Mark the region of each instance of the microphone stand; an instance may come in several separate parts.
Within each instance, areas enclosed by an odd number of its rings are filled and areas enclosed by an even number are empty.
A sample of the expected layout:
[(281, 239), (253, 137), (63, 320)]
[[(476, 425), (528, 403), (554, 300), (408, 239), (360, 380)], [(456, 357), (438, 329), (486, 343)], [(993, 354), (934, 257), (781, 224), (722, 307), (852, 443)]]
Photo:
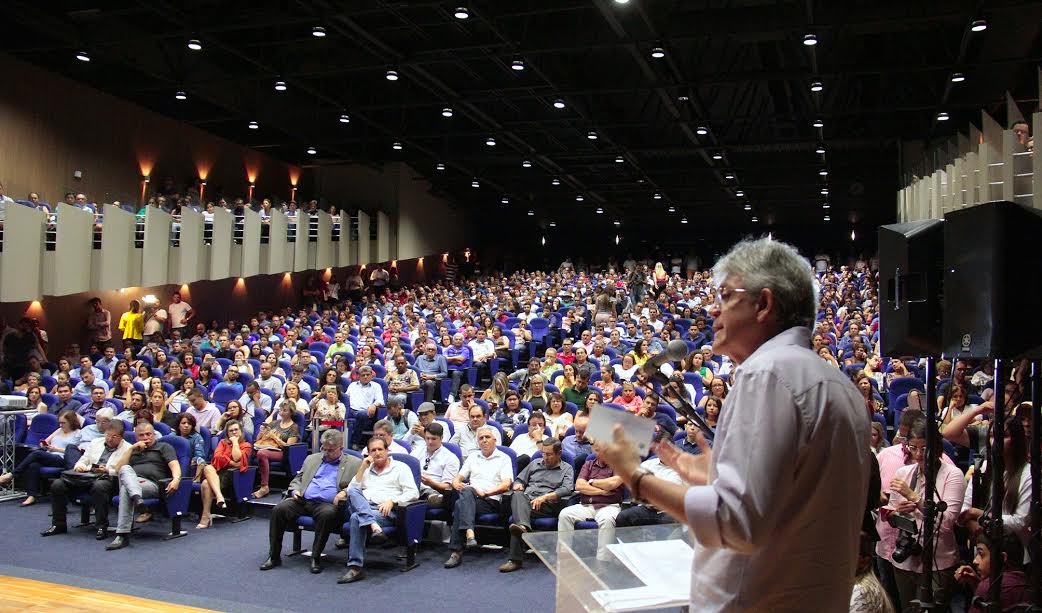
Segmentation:
[[(678, 394), (679, 406), (655, 390), (651, 385), (646, 386), (642, 386), (646, 393), (651, 393), (662, 403), (673, 408), (676, 413), (695, 423), (708, 439), (715, 439), (715, 431), (710, 428), (703, 418), (682, 395)], [(674, 384), (657, 370), (651, 375), (660, 381), (665, 381), (664, 385), (670, 385)]]
[(940, 462), (936, 449), (940, 434), (937, 429), (936, 388), (932, 380), (934, 367), (934, 357), (926, 357), (924, 377), (926, 382), (925, 399), (926, 436), (925, 465), (924, 475), (925, 483), (923, 505), (922, 553), (920, 557), (922, 568), (916, 602), (922, 610), (935, 610), (939, 608), (935, 600), (932, 581), (934, 572), (935, 534), (934, 528), (937, 515), (947, 506), (943, 502), (935, 502), (937, 470)]

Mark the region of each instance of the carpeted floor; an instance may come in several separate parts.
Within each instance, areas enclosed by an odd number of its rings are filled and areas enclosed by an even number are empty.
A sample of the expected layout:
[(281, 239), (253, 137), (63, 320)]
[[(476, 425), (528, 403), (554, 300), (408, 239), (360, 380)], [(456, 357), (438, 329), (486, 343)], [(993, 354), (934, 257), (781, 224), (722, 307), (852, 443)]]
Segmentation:
[[(226, 611), (256, 612), (278, 610), (304, 611), (325, 610), (415, 610), (428, 612), (469, 610), (528, 611), (553, 609), (555, 585), (554, 576), (532, 554), (526, 557), (524, 570), (504, 575), (496, 570), (505, 559), (505, 552), (488, 550), (466, 555), (463, 566), (448, 571), (441, 566), (448, 553), (443, 546), (424, 545), (419, 555), (420, 566), (409, 573), (398, 572), (393, 548), (371, 552), (367, 561), (368, 579), (351, 585), (336, 585), (336, 579), (345, 571), (346, 551), (327, 546), (324, 573), (315, 576), (308, 572), (308, 559), (299, 555), (285, 559), (282, 567), (263, 573), (257, 569), (267, 556), (267, 517), (259, 517), (237, 524), (217, 521), (213, 528), (197, 532), (193, 522), (187, 524), (188, 536), (165, 542), (160, 539), (169, 525), (160, 518), (136, 531), (131, 548), (110, 552), (103, 550), (107, 541), (94, 541), (93, 530), (70, 528), (70, 534), (42, 539), (38, 533), (49, 525), (49, 504), (46, 498), (33, 507), (21, 509), (16, 501), (0, 503), (0, 574), (91, 588)], [(70, 522), (78, 519), (78, 508), (70, 506)], [(284, 551), (291, 549), (291, 534), (285, 536)], [(311, 533), (304, 533), (304, 546), (310, 545)]]

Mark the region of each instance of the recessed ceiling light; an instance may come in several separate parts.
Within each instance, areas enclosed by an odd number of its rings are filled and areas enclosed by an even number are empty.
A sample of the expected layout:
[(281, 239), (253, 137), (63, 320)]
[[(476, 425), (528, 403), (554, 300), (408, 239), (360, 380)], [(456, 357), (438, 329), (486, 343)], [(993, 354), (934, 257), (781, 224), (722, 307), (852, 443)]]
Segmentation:
[(182, 101), (187, 100), (187, 93), (181, 90), (178, 90), (175, 94), (175, 99)]
[(509, 198), (505, 196), (504, 195), (501, 199), (501, 203), (504, 204), (509, 204)]
[(248, 128), (254, 130), (259, 129), (259, 123), (256, 121), (250, 121), (248, 124)]
[(549, 223), (549, 227), (556, 227), (556, 222), (554, 221), (550, 221)]
[(982, 32), (988, 28), (988, 24), (986, 20), (982, 19), (976, 19), (971, 24), (971, 31), (976, 32)]
[(526, 159), (522, 161), (522, 167), (525, 168), (531, 168), (532, 164), (530, 160)]
[(731, 172), (727, 172), (724, 176), (725, 180), (733, 180), (735, 179), (735, 175)]
[(76, 53), (75, 56), (76, 59), (82, 62), (90, 62), (91, 58), (89, 54), (85, 51), (81, 50)]
[(818, 40), (815, 34), (809, 33), (803, 36), (803, 44), (807, 46), (813, 46), (817, 44)]
[(705, 126), (700, 125), (696, 129), (696, 134), (700, 136), (704, 136), (708, 134), (709, 132), (708, 128)]
[(829, 193), (829, 189), (827, 188), (822, 188), (820, 191), (821, 195), (828, 195)]
[(452, 118), (454, 114), (453, 109), (450, 107), (444, 107), (441, 112), (441, 115), (446, 118)]
[(285, 91), (288, 89), (287, 84), (283, 81), (280, 80), (275, 82), (274, 87), (275, 91)]
[(754, 216), (751, 219), (752, 222), (754, 223), (758, 223), (758, 217)]
[(317, 150), (314, 146), (309, 146), (306, 151), (309, 155), (313, 155), (317, 154)]
[(815, 128), (823, 128), (824, 124), (823, 120), (819, 118), (820, 119), (815, 119), (812, 125)]
[(621, 226), (621, 221), (619, 220), (614, 220), (613, 224), (617, 227), (620, 226)]
[(350, 118), (348, 114), (344, 113), (342, 113), (339, 118), (339, 122), (345, 124), (350, 123)]
[(819, 143), (816, 147), (815, 152), (818, 154), (822, 155), (826, 153), (826, 149), (824, 145)]
[(687, 224), (688, 222), (688, 220), (685, 215), (680, 221), (681, 224)]
[(546, 238), (545, 235), (541, 237), (541, 245), (545, 246), (546, 242)]
[(198, 51), (202, 50), (202, 42), (198, 39), (190, 39), (187, 44), (188, 49), (194, 51)]
[(735, 196), (740, 198), (745, 196), (743, 195), (745, 195), (743, 190), (739, 189), (735, 191)]
[(826, 202), (822, 204), (822, 208), (828, 210), (826, 209), (830, 209), (830, 204)]
[(387, 70), (385, 74), (386, 80), (391, 81), (395, 81), (399, 80), (399, 74), (397, 70), (392, 68)]
[(392, 149), (399, 151), (403, 149), (403, 144), (399, 141), (395, 141), (392, 145)]
[(559, 179), (560, 178), (554, 177), (551, 182), (552, 185), (555, 186), (559, 186), (561, 183)]
[(560, 98), (558, 98), (554, 100), (553, 105), (556, 109), (562, 109), (566, 108), (566, 104), (564, 100)]
[(675, 206), (669, 206), (667, 210), (670, 213), (675, 213), (676, 211), (676, 210)]
[(535, 214), (534, 210), (530, 209), (529, 208), (527, 215), (530, 216), (534, 216)]
[(821, 92), (823, 89), (823, 83), (820, 81), (815, 81), (811, 83), (810, 88), (812, 92)]
[(682, 94), (678, 96), (677, 100), (680, 102), (689, 102), (691, 98), (687, 95)]
[(950, 118), (948, 113), (946, 112), (939, 112), (937, 116), (937, 121), (948, 121)]
[(722, 160), (724, 155), (720, 152), (714, 152), (712, 155), (712, 159), (718, 161)]
[(589, 131), (587, 134), (587, 138), (590, 140), (597, 140), (598, 136), (597, 132), (593, 131)]
[(955, 83), (959, 83), (964, 82), (966, 79), (965, 73), (957, 72), (951, 75), (951, 82)]
[(752, 208), (751, 204), (747, 203), (746, 203), (743, 208), (747, 211), (751, 210)]
[(486, 139), (485, 143), (487, 146), (492, 147), (496, 146), (496, 142), (494, 138), (495, 137), (490, 136)]
[(823, 218), (823, 220), (827, 222), (830, 221), (830, 217), (829, 215), (825, 215)]
[(615, 161), (615, 163), (620, 164), (621, 164), (625, 163), (625, 159), (621, 156), (616, 156)]
[(437, 163), (435, 167), (437, 171), (445, 171), (446, 167), (444, 163)]
[(576, 195), (575, 200), (577, 202), (583, 202), (584, 200), (584, 196), (580, 194), (578, 195)]
[(661, 200), (662, 198), (662, 194), (658, 192), (655, 192), (653, 195), (653, 199), (657, 200)]
[(469, 10), (465, 7), (461, 6), (455, 9), (453, 14), (455, 18), (462, 20), (468, 19), (470, 16)]
[(828, 170), (824, 168), (823, 167), (820, 171), (819, 169), (819, 175), (822, 176), (827, 176), (828, 174)]
[(602, 207), (597, 207), (595, 211), (598, 214), (603, 214), (603, 212), (604, 212)]
[(480, 184), (478, 180), (477, 179), (473, 179), (471, 184), (472, 188), (479, 188), (480, 186)]
[(515, 71), (522, 71), (525, 69), (525, 65), (524, 61), (520, 57), (516, 57), (511, 63), (511, 69)]
[(326, 36), (326, 31), (324, 27), (320, 26), (315, 26), (312, 30), (312, 35), (315, 37), (321, 38)]
[(614, 0), (616, 4), (624, 5), (629, 3), (630, 0)]
[(656, 59), (660, 59), (665, 57), (665, 52), (664, 48), (660, 46), (657, 46), (652, 49), (651, 53), (651, 57)]
[(645, 181), (642, 177), (641, 179), (637, 179), (637, 183), (640, 184), (646, 183), (645, 182)]

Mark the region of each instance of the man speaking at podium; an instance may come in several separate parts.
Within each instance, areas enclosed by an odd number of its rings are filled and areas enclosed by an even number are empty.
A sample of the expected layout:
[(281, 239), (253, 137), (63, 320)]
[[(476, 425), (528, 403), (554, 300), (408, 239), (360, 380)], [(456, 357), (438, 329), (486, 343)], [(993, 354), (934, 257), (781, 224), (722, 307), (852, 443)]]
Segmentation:
[(713, 273), (719, 288), (713, 308), (714, 350), (730, 357), (739, 367), (719, 423), (713, 449), (699, 456), (678, 452), (670, 445), (659, 446), (660, 460), (674, 467), (688, 485), (677, 485), (640, 470), (638, 452), (618, 425), (604, 460), (621, 476), (635, 498), (649, 503), (690, 526), (695, 540), (691, 587), (691, 608), (700, 612), (735, 611), (848, 611), (869, 477), (869, 419), (856, 388), (840, 370), (828, 365), (810, 350), (810, 328), (815, 320), (816, 299), (810, 265), (791, 246), (768, 239), (742, 241), (718, 262)]

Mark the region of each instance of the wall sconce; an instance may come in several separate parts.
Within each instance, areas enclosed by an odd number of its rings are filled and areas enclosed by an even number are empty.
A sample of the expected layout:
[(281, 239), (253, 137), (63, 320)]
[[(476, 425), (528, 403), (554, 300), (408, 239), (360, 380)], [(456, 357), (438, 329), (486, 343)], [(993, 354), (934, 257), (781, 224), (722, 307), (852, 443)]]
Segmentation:
[(150, 182), (150, 176), (148, 175), (144, 175), (143, 178), (143, 182), (146, 183), (146, 184)]

